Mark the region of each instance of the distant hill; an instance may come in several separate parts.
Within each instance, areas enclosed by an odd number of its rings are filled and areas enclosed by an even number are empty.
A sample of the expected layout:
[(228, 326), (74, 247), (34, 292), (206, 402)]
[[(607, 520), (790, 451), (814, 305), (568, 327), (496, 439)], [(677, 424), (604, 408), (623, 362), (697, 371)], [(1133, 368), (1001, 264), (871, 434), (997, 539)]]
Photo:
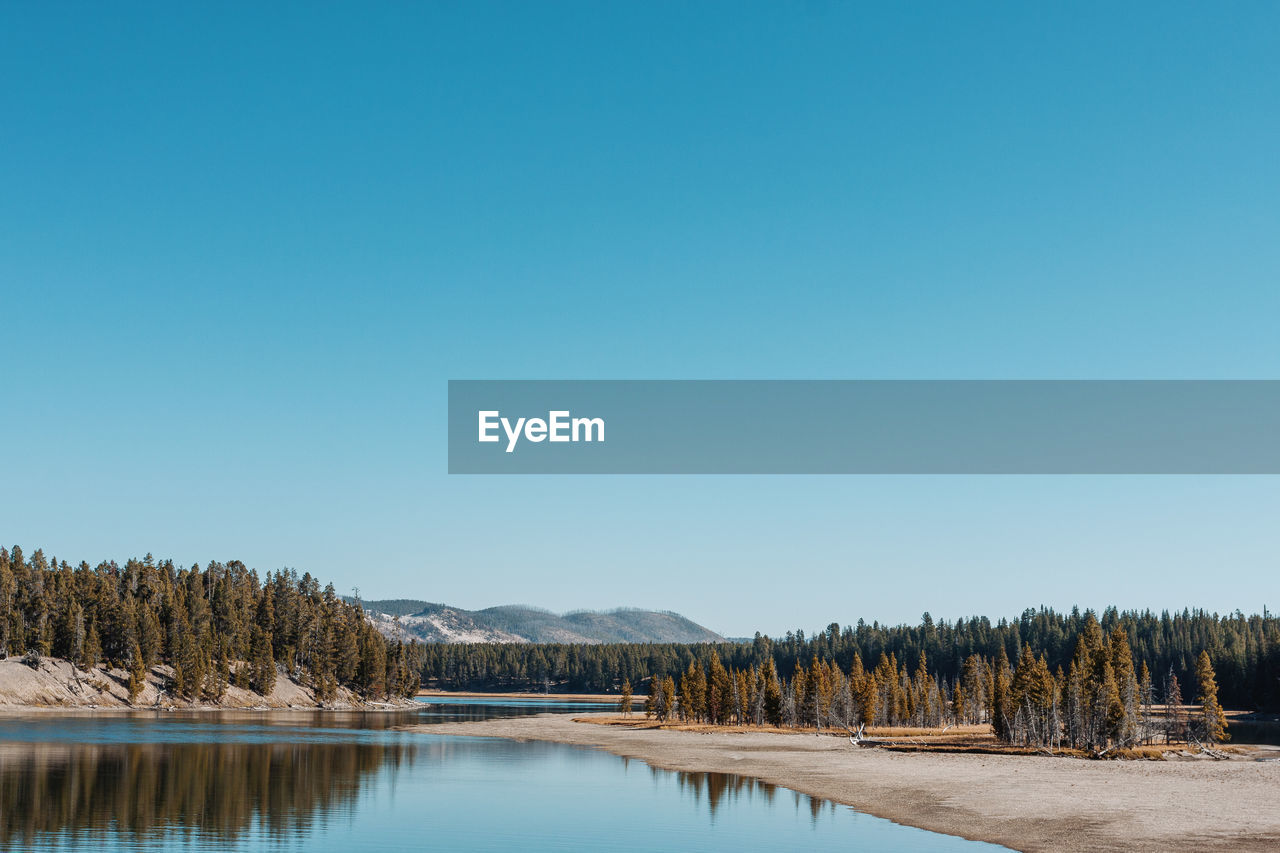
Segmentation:
[(559, 615), (539, 608), (517, 605), (507, 605), (472, 611), (420, 600), (392, 599), (361, 602), (371, 621), (387, 636), (430, 642), (462, 643), (483, 642), (508, 643), (680, 643), (723, 642), (723, 637), (675, 613), (625, 608), (607, 611), (577, 611)]

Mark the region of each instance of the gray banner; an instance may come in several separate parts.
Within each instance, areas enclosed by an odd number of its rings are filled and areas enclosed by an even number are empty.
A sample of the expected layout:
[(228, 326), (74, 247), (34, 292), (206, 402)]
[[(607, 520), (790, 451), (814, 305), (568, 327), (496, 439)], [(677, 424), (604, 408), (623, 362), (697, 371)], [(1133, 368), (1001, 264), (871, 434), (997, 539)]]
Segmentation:
[(1280, 474), (1280, 381), (832, 381), (810, 380), (762, 381), (491, 381), (449, 381), (449, 473), (457, 474)]

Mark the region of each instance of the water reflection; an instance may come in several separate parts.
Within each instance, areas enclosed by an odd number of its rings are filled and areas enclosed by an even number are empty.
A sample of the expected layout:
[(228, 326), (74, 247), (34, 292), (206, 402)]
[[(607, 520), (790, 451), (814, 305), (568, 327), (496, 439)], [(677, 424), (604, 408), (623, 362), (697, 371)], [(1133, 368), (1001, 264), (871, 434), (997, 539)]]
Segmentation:
[[(772, 803), (775, 796), (776, 786), (757, 779), (731, 774), (704, 772), (676, 772), (676, 787), (696, 803), (700, 803), (705, 797), (709, 816), (714, 820), (719, 807), (726, 798), (732, 801), (745, 797), (750, 800), (759, 794), (765, 802)], [(665, 772), (654, 770), (655, 774)]]
[[(722, 773), (681, 771), (675, 773), (677, 788), (696, 804), (705, 801), (709, 818), (714, 822), (718, 810), (724, 802), (732, 802), (742, 799), (749, 801), (759, 798), (761, 802), (772, 805), (779, 789), (774, 785), (755, 778)], [(792, 799), (797, 810), (806, 809), (814, 823), (825, 813), (829, 815), (836, 813), (837, 803), (791, 790)], [(652, 773), (656, 776), (666, 772), (652, 768)]]
[(450, 697), (419, 697), (418, 722), (424, 723), (478, 721), (502, 717), (513, 717), (549, 713), (568, 714), (615, 710), (616, 703), (572, 702), (524, 698), (508, 698), (467, 700)]
[(438, 702), (408, 713), (111, 714), (0, 716), (0, 849), (60, 852), (93, 849), (126, 853), (192, 851), (317, 851), (394, 850), (521, 851), (678, 850), (730, 851), (803, 848), (809, 853), (850, 849), (950, 851), (975, 846), (961, 840), (907, 829), (799, 793), (787, 797), (771, 784), (730, 774), (660, 771), (598, 751), (553, 744), (432, 735), (403, 729), (406, 723), (435, 719), (467, 719), (544, 712), (547, 706), (525, 701), (493, 706)]
[(312, 831), (324, 816), (350, 809), (365, 779), (381, 769), (412, 765), (413, 750), (405, 744), (353, 743), (208, 743), (116, 745), (47, 743), (0, 745), (0, 849), (24, 849), (41, 835), (58, 836), (72, 843), (115, 833), (143, 837), (173, 832), (232, 841), (248, 832), (283, 839)]

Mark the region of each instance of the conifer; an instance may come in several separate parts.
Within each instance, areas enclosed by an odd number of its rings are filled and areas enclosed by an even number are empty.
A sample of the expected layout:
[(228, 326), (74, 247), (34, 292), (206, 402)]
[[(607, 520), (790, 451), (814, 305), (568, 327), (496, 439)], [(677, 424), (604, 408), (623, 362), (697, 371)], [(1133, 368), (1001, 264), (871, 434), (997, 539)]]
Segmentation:
[(625, 717), (629, 717), (632, 710), (632, 688), (629, 680), (624, 680), (622, 686), (618, 706), (619, 712)]
[(1009, 664), (1005, 650), (1002, 645), (998, 650), (996, 660), (993, 666), (992, 723), (997, 738), (1004, 740), (1009, 738), (1013, 712), (1011, 705)]
[(1128, 636), (1124, 629), (1117, 624), (1109, 636), (1108, 652), (1119, 692), (1123, 713), (1123, 718), (1116, 733), (1117, 739), (1127, 743), (1136, 740), (1137, 733), (1139, 686), (1133, 663)]
[(1171, 669), (1167, 677), (1166, 698), (1166, 743), (1186, 740), (1186, 727), (1184, 707), (1184, 701), (1178, 680)]
[(1204, 739), (1211, 744), (1229, 741), (1229, 736), (1226, 731), (1227, 722), (1225, 713), (1218, 701), (1218, 690), (1211, 660), (1207, 651), (1202, 651), (1197, 662), (1197, 673), (1201, 710), (1201, 726)]
[(662, 676), (655, 675), (650, 678), (650, 689), (644, 705), (645, 717), (649, 718), (659, 715), (662, 704)]
[(670, 676), (666, 676), (663, 680), (663, 690), (662, 705), (659, 718), (663, 721), (670, 720), (676, 699), (676, 690), (674, 679)]
[(689, 665), (682, 675), (679, 687), (678, 710), (682, 719), (692, 722), (699, 722), (705, 718), (707, 703), (706, 698), (707, 690), (706, 677), (700, 665), (695, 661), (690, 661)]
[(714, 724), (723, 724), (728, 721), (731, 711), (731, 687), (729, 675), (717, 654), (713, 652), (711, 657), (709, 672), (707, 678), (707, 718)]
[[(809, 687), (808, 682), (808, 670), (797, 660), (790, 684), (793, 703), (793, 716), (798, 719), (806, 719), (805, 710), (808, 704)], [(797, 720), (793, 719), (790, 723), (794, 724)]]
[(1152, 706), (1154, 702), (1154, 691), (1150, 672), (1145, 659), (1140, 664), (1138, 679), (1139, 689), (1140, 717), (1139, 734), (1143, 743), (1148, 743), (1152, 735)]
[(142, 653), (138, 642), (135, 638), (131, 646), (130, 655), (130, 667), (128, 681), (128, 700), (130, 704), (134, 704), (145, 686), (146, 674), (146, 669), (143, 663)]
[(264, 696), (269, 695), (274, 689), (276, 677), (276, 668), (272, 653), (271, 635), (259, 627), (255, 626), (252, 633), (250, 682), (253, 690)]
[(964, 721), (968, 719), (969, 715), (969, 709), (966, 699), (963, 685), (959, 680), (954, 684), (951, 708), (952, 716), (958, 721)]
[(751, 706), (751, 682), (746, 671), (738, 670), (732, 673), (735, 695), (737, 700), (734, 711), (737, 724), (747, 724)]
[(1101, 738), (1097, 741), (1096, 746), (1105, 746), (1110, 742), (1117, 742), (1121, 740), (1124, 731), (1125, 711), (1120, 692), (1110, 660), (1104, 658), (1102, 678), (1097, 690), (1096, 699), (1098, 720), (1102, 723)]
[(856, 703), (859, 715), (858, 722), (870, 726), (876, 725), (879, 720), (880, 699), (876, 679), (872, 673), (865, 673), (861, 679), (856, 691)]
[(95, 668), (102, 659), (102, 648), (96, 622), (90, 622), (84, 643), (80, 663), (81, 668), (87, 671)]
[(806, 678), (808, 689), (808, 694), (805, 708), (807, 721), (821, 729), (824, 720), (828, 720), (833, 693), (833, 689), (829, 672), (826, 666), (814, 655), (811, 659), (811, 663)]
[(782, 692), (772, 658), (766, 659), (761, 671), (761, 675), (763, 698), (763, 708), (765, 720), (771, 725), (777, 727), (782, 724)]

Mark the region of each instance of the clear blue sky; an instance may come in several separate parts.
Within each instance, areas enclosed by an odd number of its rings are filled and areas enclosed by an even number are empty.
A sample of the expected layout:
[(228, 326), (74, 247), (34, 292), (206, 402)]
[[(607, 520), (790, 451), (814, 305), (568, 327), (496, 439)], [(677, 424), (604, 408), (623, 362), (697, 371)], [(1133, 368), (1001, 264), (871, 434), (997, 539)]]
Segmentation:
[(374, 597), (417, 597), (473, 607), (520, 601), (558, 609), (628, 605), (675, 609), (730, 635), (876, 619), (1015, 614), (1037, 604), (1258, 610), (1278, 604), (1278, 478), (1066, 477), (459, 478), (445, 475), (445, 397), (448, 378), (1280, 378), (1280, 8), (1273, 4), (880, 4), (756, 4), (174, 4), (135, 5), (8, 3), (0, 7), (0, 278), (0, 540), (79, 562), (152, 553), (186, 563), (238, 558), (263, 571), (291, 565)]

